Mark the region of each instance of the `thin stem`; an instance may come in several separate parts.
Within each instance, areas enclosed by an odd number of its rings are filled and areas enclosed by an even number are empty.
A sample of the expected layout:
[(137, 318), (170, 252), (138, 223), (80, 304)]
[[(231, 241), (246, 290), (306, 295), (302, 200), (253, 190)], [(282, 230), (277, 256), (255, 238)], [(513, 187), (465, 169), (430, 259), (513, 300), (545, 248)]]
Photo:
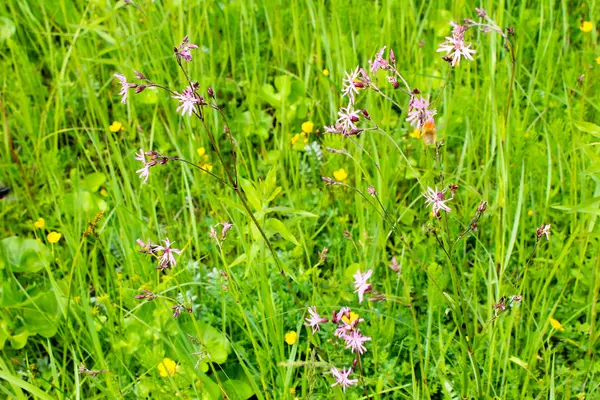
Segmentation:
[(230, 184), (221, 178), (206, 169), (199, 166), (198, 165), (184, 159), (178, 158), (174, 158), (173, 161), (180, 161), (200, 170), (216, 179), (222, 184), (228, 187), (233, 188)]

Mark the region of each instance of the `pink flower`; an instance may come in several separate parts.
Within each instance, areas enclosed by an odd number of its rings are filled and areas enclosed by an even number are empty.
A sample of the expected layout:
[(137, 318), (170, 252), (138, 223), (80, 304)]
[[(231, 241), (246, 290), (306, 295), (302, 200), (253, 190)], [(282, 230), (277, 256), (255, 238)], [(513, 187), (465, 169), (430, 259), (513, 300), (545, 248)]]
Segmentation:
[(168, 238), (163, 241), (166, 246), (159, 246), (161, 245), (155, 247), (155, 251), (164, 251), (159, 262), (157, 269), (162, 269), (174, 267), (176, 265), (176, 261), (174, 255), (175, 254), (180, 255), (182, 250), (171, 248), (172, 244)]
[(181, 112), (182, 117), (186, 115), (191, 116), (194, 112), (196, 104), (204, 104), (203, 99), (195, 93), (195, 87), (189, 86), (185, 89), (184, 89), (182, 95), (175, 91), (175, 96), (171, 96), (179, 101), (179, 105), (176, 110), (177, 112)]
[(427, 206), (432, 205), (432, 211), (434, 215), (439, 216), (440, 209), (446, 212), (451, 212), (451, 210), (445, 203), (453, 199), (453, 197), (448, 199), (444, 199), (444, 194), (447, 189), (440, 191), (439, 192), (436, 186), (435, 190), (428, 187), (427, 192), (422, 195), (425, 197)]
[(121, 89), (119, 93), (122, 97), (121, 102), (126, 105), (128, 94), (128, 89), (137, 87), (137, 85), (132, 83), (127, 83), (127, 79), (124, 75), (117, 73), (116, 72), (113, 76), (119, 80), (121, 87)]
[(437, 113), (437, 109), (429, 109), (430, 105), (429, 101), (420, 96), (420, 98), (413, 94), (409, 102), (408, 109), (408, 116), (405, 121), (409, 122), (414, 128), (420, 129), (427, 121), (432, 120), (434, 115)]
[(358, 88), (365, 86), (359, 79), (360, 68), (358, 65), (354, 71), (346, 74), (346, 78), (343, 79), (342, 95), (348, 97), (350, 104), (354, 104), (355, 100), (355, 95), (359, 93)]
[(338, 112), (339, 119), (336, 122), (336, 126), (339, 125), (341, 129), (343, 134), (345, 134), (355, 129), (358, 129), (355, 123), (359, 121), (358, 111), (353, 110), (351, 103), (347, 108), (340, 108)]
[(538, 239), (545, 235), (547, 240), (549, 240), (551, 224), (545, 224), (547, 225), (543, 225), (536, 230), (536, 236)]
[(330, 386), (333, 387), (337, 385), (341, 386), (344, 392), (349, 387), (356, 384), (359, 381), (356, 379), (349, 379), (349, 376), (352, 372), (352, 368), (346, 370), (344, 367), (341, 371), (334, 367), (332, 367), (330, 372), (337, 381)]
[(175, 54), (179, 57), (180, 57), (189, 62), (190, 61), (192, 60), (192, 55), (190, 50), (193, 49), (197, 49), (198, 47), (197, 45), (189, 43), (189, 39), (187, 35), (186, 35), (180, 44), (175, 50)]
[(451, 37), (446, 37), (446, 39), (437, 50), (437, 52), (445, 52), (448, 58), (450, 57), (452, 67), (459, 65), (461, 57), (469, 60), (473, 60), (472, 54), (476, 52), (470, 48), (471, 44), (464, 41), (464, 35), (468, 27), (464, 25), (453, 24), (453, 31)]
[(371, 67), (370, 69), (372, 73), (376, 72), (380, 69), (387, 69), (389, 65), (388, 61), (386, 60), (382, 57), (384, 52), (386, 48), (386, 46), (384, 46), (376, 55), (375, 59), (373, 62), (370, 60), (368, 61)]
[(359, 269), (354, 276), (355, 281), (354, 284), (355, 289), (354, 293), (358, 293), (359, 301), (361, 303), (363, 302), (363, 298), (364, 294), (372, 289), (372, 285), (366, 282), (372, 274), (372, 270), (368, 270), (362, 275)]
[(358, 329), (353, 330), (348, 334), (343, 335), (342, 337), (346, 342), (346, 349), (351, 349), (352, 353), (356, 352), (361, 355), (368, 350), (366, 348), (364, 345), (364, 342), (373, 340), (372, 338), (367, 336), (363, 336)]
[(155, 294), (147, 290), (143, 289), (142, 290), (142, 294), (137, 295), (136, 294), (135, 299), (144, 299), (148, 301), (151, 301), (157, 298), (158, 296)]
[(318, 314), (315, 306), (313, 306), (308, 308), (308, 311), (310, 315), (310, 317), (304, 319), (307, 321), (306, 326), (310, 326), (312, 329), (312, 333), (314, 334), (318, 331), (320, 330), (320, 323), (324, 323), (328, 321), (328, 319), (327, 318), (323, 318)]

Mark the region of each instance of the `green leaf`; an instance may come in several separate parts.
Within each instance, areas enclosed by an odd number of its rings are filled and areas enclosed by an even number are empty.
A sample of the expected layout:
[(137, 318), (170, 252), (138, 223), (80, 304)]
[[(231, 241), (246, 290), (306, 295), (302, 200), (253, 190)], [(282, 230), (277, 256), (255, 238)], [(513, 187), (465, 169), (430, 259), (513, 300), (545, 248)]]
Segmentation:
[(590, 122), (582, 121), (574, 121), (573, 124), (581, 131), (587, 133), (594, 135), (592, 136), (600, 137), (600, 126), (597, 125)]
[(20, 237), (14, 236), (2, 240), (2, 255), (7, 267), (14, 273), (36, 272), (42, 269), (46, 261), (49, 257), (50, 253), (46, 246), (34, 239), (27, 239)]
[(278, 232), (282, 237), (291, 242), (297, 246), (300, 246), (300, 244), (293, 234), (292, 234), (282, 222), (273, 218), (269, 218), (271, 219), (267, 219), (265, 226), (268, 231), (273, 234)]
[(231, 379), (224, 381), (223, 386), (225, 391), (229, 399), (236, 400), (246, 400), (253, 396), (254, 392), (252, 388), (246, 381)]
[(258, 192), (252, 184), (252, 183), (244, 179), (240, 179), (240, 184), (250, 204), (257, 210), (262, 210), (262, 204), (261, 199)]
[(31, 336), (29, 332), (25, 330), (24, 330), (19, 333), (15, 335), (9, 336), (9, 340), (13, 349), (22, 349), (26, 344), (28, 340), (28, 337)]
[(104, 184), (106, 180), (106, 176), (102, 173), (96, 172), (87, 175), (81, 183), (81, 187), (91, 192), (94, 192), (98, 191), (100, 187)]
[(0, 42), (3, 42), (12, 37), (16, 31), (16, 27), (13, 21), (9, 19), (4, 17), (0, 17)]

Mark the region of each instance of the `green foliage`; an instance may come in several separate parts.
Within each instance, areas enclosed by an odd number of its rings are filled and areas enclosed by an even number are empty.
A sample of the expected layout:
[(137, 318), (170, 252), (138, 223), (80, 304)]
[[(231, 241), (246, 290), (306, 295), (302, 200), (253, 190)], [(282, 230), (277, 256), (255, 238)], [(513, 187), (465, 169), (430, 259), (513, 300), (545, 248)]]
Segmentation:
[[(221, 399), (363, 398), (365, 390), (372, 398), (480, 399), (596, 398), (600, 381), (598, 361), (600, 270), (598, 217), (600, 202), (598, 3), (433, 1), (233, 1), (213, 2), (161, 1), (53, 0), (40, 2), (7, 0), (0, 5), (0, 66), (4, 72), (0, 99), (1, 139), (0, 187), (11, 186), (12, 192), (0, 202), (0, 398), (180, 398)], [(337, 108), (348, 105), (339, 92), (346, 72), (367, 64), (384, 44), (394, 49), (402, 75), (436, 104), (437, 139), (445, 141), (438, 153), (415, 136), (406, 119), (408, 96), (390, 86), (383, 71), (374, 75), (374, 83), (398, 105), (392, 105), (370, 90), (360, 91), (357, 108), (365, 108), (383, 131), (371, 130), (350, 138), (320, 134), (337, 119)], [(204, 122), (178, 115), (172, 94), (150, 87), (121, 104), (114, 73), (121, 72), (134, 82), (134, 69), (180, 93), (187, 83), (171, 54), (186, 33), (198, 47), (186, 67), (205, 98), (210, 85), (235, 137), (231, 142), (217, 113), (208, 113)], [(361, 360), (360, 384), (342, 392), (327, 371), (350, 366), (354, 359), (326, 323), (315, 335), (305, 326), (306, 308), (314, 305), (324, 318), (347, 305), (360, 316), (362, 332), (372, 337)], [(476, 58), (452, 70), (435, 50), (451, 30), (449, 22), (476, 17), (474, 9), (483, 5), (501, 27), (515, 27), (516, 65), (500, 36), (469, 30)], [(222, 180), (232, 171), (234, 146), (239, 187), (232, 188), (181, 161), (153, 166), (148, 184), (141, 186), (134, 154), (141, 148), (207, 166)], [(459, 185), (448, 216), (438, 221), (424, 204), (422, 193), (442, 181)], [(181, 252), (174, 268), (159, 272), (154, 257), (140, 252), (135, 239), (156, 243), (168, 237)], [(352, 275), (372, 268), (373, 301), (358, 303)], [(465, 231), (481, 199), (489, 203), (475, 230), (456, 240)], [(325, 186), (322, 179), (343, 168), (348, 175), (343, 185)], [(535, 241), (536, 227), (552, 223), (550, 240)], [(294, 138), (306, 120), (314, 123), (314, 131)], [(591, 33), (578, 28), (582, 18), (594, 23)], [(234, 224), (226, 238), (219, 237), (224, 221)], [(151, 290), (156, 299), (135, 299), (144, 290)], [(285, 343), (286, 332), (297, 332), (295, 344)], [(159, 366), (172, 359), (174, 369), (166, 374)], [(56, 244), (48, 241), (50, 231), (63, 235)], [(115, 120), (124, 126), (118, 133), (108, 129)], [(173, 318), (173, 306), (182, 306), (181, 316)], [(377, 190), (377, 199), (367, 194), (369, 184)], [(262, 227), (268, 243), (250, 217)], [(213, 131), (216, 148), (206, 134)], [(236, 193), (248, 201), (248, 211)]]

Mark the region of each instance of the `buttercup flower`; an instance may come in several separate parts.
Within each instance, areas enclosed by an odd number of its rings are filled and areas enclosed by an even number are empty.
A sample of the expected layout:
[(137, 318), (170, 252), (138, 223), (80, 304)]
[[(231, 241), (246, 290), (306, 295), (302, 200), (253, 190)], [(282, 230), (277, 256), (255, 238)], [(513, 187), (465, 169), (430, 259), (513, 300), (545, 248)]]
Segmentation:
[(464, 35), (468, 27), (464, 25), (453, 24), (453, 29), (452, 36), (446, 38), (446, 39), (437, 50), (437, 52), (445, 52), (448, 57), (450, 57), (452, 67), (459, 65), (461, 57), (469, 60), (473, 60), (472, 54), (476, 52), (470, 48), (471, 44), (464, 41)]
[(440, 209), (446, 212), (451, 212), (451, 210), (445, 203), (453, 199), (453, 197), (448, 199), (444, 199), (444, 194), (448, 188), (441, 190), (443, 191), (438, 191), (436, 186), (435, 190), (428, 187), (427, 192), (422, 195), (425, 197), (427, 206), (432, 205), (432, 212), (435, 216), (439, 216)]
[(347, 179), (348, 175), (344, 168), (341, 168), (341, 169), (334, 171), (333, 176), (334, 174), (334, 178), (338, 181), (343, 181)]
[(118, 122), (119, 121), (115, 121), (109, 126), (109, 130), (114, 133), (116, 133), (122, 130), (123, 126), (122, 123)]
[(60, 233), (53, 231), (47, 235), (47, 239), (49, 243), (54, 244), (58, 242), (61, 238), (62, 236)]
[(371, 276), (373, 271), (371, 270), (366, 271), (363, 275), (359, 269), (354, 276), (355, 281), (354, 283), (355, 291), (353, 292), (358, 293), (359, 303), (362, 303), (364, 294), (372, 289), (372, 285), (366, 282)]
[(189, 43), (189, 39), (187, 35), (186, 35), (180, 44), (176, 49), (175, 47), (175, 53), (177, 56), (182, 58), (188, 62), (192, 60), (191, 48), (192, 49), (197, 49), (198, 47), (197, 45)]
[(45, 220), (43, 218), (39, 218), (34, 224), (34, 227), (38, 229), (43, 229), (45, 226)]
[(324, 323), (328, 321), (328, 319), (327, 318), (323, 318), (318, 314), (315, 306), (312, 306), (307, 309), (310, 315), (310, 316), (304, 319), (307, 321), (306, 326), (310, 326), (312, 329), (312, 333), (314, 334), (318, 331), (320, 330), (320, 323)]
[(288, 345), (292, 345), (296, 343), (297, 337), (297, 333), (293, 331), (290, 331), (285, 334), (285, 341)]
[(592, 22), (588, 21), (581, 20), (580, 26), (580, 30), (586, 33), (588, 33), (592, 31), (593, 30), (593, 26)]
[(302, 123), (301, 128), (303, 132), (308, 133), (312, 133), (314, 127), (314, 123), (310, 121), (305, 121), (307, 122)]
[(322, 75), (329, 76), (330, 74), (330, 73), (328, 69), (323, 69), (322, 73), (324, 74)]
[(164, 358), (160, 364), (159, 362), (158, 369), (159, 373), (161, 377), (163, 377), (174, 376), (177, 371), (178, 373), (179, 368), (180, 368), (175, 361), (174, 361), (169, 358)]
[(349, 375), (353, 372), (351, 368), (347, 370), (344, 367), (341, 371), (334, 367), (332, 367), (330, 371), (336, 380), (337, 381), (330, 386), (333, 387), (337, 385), (341, 386), (344, 392), (349, 387), (356, 384), (359, 381), (356, 379), (349, 379)]

